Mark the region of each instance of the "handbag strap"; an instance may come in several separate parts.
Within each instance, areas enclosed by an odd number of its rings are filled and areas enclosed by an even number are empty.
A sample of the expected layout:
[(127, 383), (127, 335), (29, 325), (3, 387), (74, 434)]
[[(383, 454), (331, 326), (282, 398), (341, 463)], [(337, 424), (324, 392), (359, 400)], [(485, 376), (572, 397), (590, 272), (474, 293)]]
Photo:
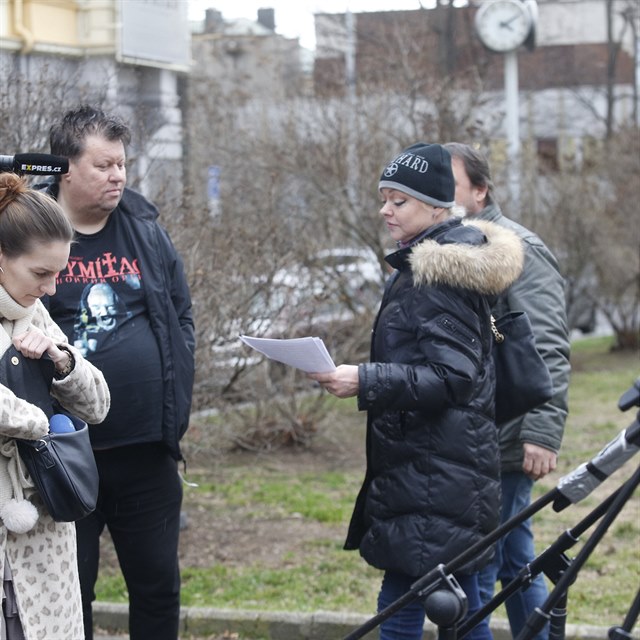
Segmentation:
[(491, 315), (491, 329), (494, 336), (495, 342), (499, 344), (503, 342), (505, 337), (502, 333), (500, 333), (496, 326), (495, 321), (495, 319), (493, 315)]

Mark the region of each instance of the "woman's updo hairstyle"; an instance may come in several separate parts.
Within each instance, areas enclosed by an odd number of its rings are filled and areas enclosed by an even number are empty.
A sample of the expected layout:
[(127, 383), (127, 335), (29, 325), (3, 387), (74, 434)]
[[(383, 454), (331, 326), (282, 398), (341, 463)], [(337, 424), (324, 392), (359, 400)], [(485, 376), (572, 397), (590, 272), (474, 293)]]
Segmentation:
[(72, 242), (74, 235), (74, 230), (61, 208), (54, 199), (42, 192), (30, 189), (25, 179), (13, 173), (0, 173), (0, 249), (8, 258), (15, 258), (32, 251), (35, 244), (59, 241)]

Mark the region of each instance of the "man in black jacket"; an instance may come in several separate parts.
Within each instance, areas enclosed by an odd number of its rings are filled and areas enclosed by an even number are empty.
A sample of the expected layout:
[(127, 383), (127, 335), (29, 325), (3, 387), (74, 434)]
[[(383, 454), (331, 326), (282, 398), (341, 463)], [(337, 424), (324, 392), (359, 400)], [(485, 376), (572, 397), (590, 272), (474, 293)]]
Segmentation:
[(129, 595), (130, 611), (129, 630), (131, 640), (174, 640), (178, 637), (180, 580), (178, 561), (178, 544), (182, 487), (176, 464), (181, 458), (179, 442), (188, 426), (194, 370), (195, 343), (190, 294), (180, 258), (165, 230), (159, 225), (157, 208), (140, 194), (126, 188), (125, 148), (131, 138), (128, 126), (120, 119), (88, 105), (70, 111), (50, 129), (51, 153), (69, 158), (69, 171), (47, 190), (62, 206), (78, 234), (66, 270), (59, 274), (56, 294), (49, 301), (50, 312), (72, 343), (105, 374), (112, 396), (111, 410), (101, 426), (90, 433), (100, 476), (100, 490), (96, 512), (77, 523), (78, 553), (86, 640), (93, 639), (91, 608), (98, 571), (100, 535), (107, 525), (116, 550)]

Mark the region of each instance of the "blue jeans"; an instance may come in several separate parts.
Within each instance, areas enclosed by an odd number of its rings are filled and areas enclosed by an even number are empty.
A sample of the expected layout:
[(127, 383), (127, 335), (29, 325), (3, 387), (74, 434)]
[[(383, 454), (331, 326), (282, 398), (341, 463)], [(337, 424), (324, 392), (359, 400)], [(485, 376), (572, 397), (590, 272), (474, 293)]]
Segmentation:
[[(499, 579), (503, 588), (515, 578), (525, 566), (536, 557), (530, 519), (527, 519), (502, 537), (496, 545), (496, 553), (492, 562), (479, 573), (480, 597), (483, 605), (489, 602), (493, 596), (496, 583)], [(536, 607), (541, 607), (547, 598), (548, 593), (543, 574), (538, 574), (528, 588), (516, 591), (505, 603), (512, 635), (515, 639), (524, 627), (527, 619)], [(501, 523), (504, 523), (529, 506), (533, 481), (522, 472), (508, 472), (502, 474), (501, 480), (502, 488), (502, 506)], [(547, 624), (541, 632), (535, 636), (535, 640), (547, 640), (549, 633)]]
[[(422, 640), (425, 617), (425, 610), (421, 598), (413, 601), (395, 613), (380, 625), (380, 640)], [(385, 609), (408, 591), (417, 578), (394, 572), (387, 571), (384, 575), (380, 592), (378, 598), (378, 611)], [(468, 610), (467, 617), (471, 615), (481, 607), (478, 587), (477, 574), (462, 576), (455, 576), (460, 586), (464, 590), (468, 600)], [(486, 618), (464, 637), (468, 640), (492, 640), (492, 635)]]

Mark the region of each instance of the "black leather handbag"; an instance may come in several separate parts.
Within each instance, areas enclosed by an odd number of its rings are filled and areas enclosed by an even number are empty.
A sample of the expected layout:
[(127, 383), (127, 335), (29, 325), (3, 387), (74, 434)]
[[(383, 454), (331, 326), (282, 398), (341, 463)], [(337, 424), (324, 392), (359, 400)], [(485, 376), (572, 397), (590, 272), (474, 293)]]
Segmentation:
[(494, 361), (496, 378), (495, 415), (496, 424), (502, 424), (525, 414), (550, 400), (553, 394), (553, 385), (548, 368), (536, 348), (535, 339), (529, 319), (525, 311), (509, 312), (497, 320), (491, 319), (494, 342), (492, 353)]
[(66, 433), (50, 433), (37, 440), (16, 439), (18, 450), (39, 494), (52, 518), (59, 522), (72, 522), (87, 516), (95, 509), (98, 492), (99, 477), (90, 441), (88, 427), (85, 422), (61, 409), (54, 410), (54, 400), (49, 393), (55, 369), (52, 361), (48, 358), (34, 359), (26, 358), (12, 346), (0, 360), (0, 383), (11, 389), (15, 395), (40, 407), (49, 419), (54, 413), (65, 413), (71, 420), (76, 430)]
[(98, 492), (98, 473), (90, 442), (87, 423), (67, 413), (76, 430), (68, 433), (50, 433), (37, 441), (27, 440), (17, 440), (18, 451), (41, 497), (53, 519), (59, 522), (71, 522), (79, 520), (88, 515), (95, 509)]

